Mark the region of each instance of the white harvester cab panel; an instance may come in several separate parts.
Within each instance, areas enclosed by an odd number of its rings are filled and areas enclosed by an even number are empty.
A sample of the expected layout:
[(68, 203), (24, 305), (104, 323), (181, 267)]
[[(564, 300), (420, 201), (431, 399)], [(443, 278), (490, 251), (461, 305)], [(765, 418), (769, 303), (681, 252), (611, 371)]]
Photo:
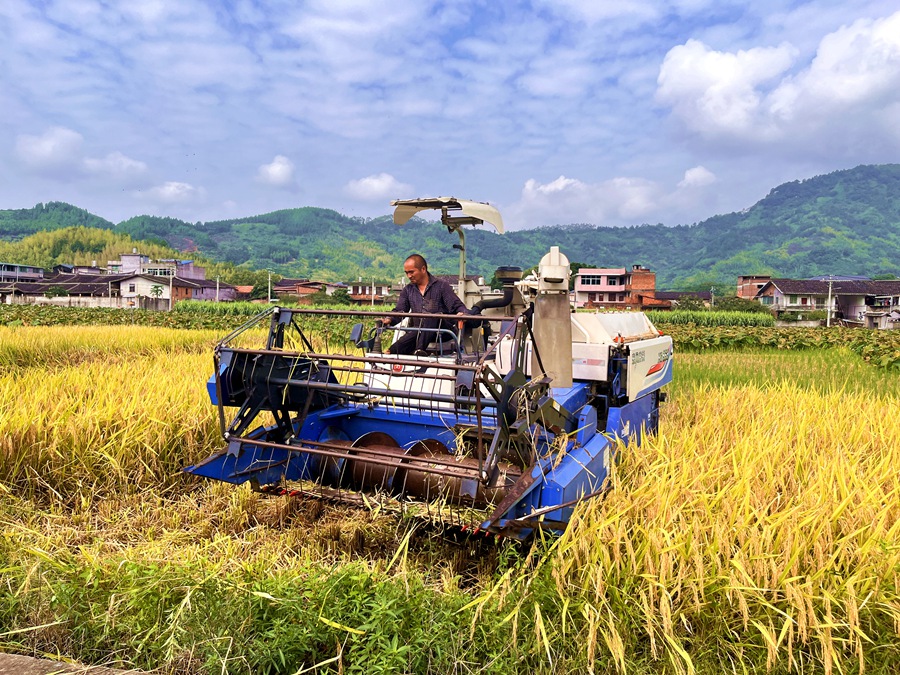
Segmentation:
[[(645, 314), (636, 312), (618, 313), (576, 313), (571, 315), (572, 329), (572, 352), (573, 378), (577, 380), (605, 382), (609, 376), (610, 348), (625, 345), (629, 346), (627, 395), (632, 400), (659, 386), (658, 382), (671, 380), (671, 368), (672, 338), (667, 336), (661, 336)], [(497, 345), (497, 369), (501, 372), (508, 372), (513, 366), (513, 338), (507, 337)], [(525, 374), (531, 378), (531, 357), (532, 345), (530, 339), (526, 343)]]
[(576, 313), (572, 315), (572, 335), (573, 343), (614, 344), (618, 338), (626, 342), (660, 335), (645, 314), (636, 312), (618, 313)]
[(657, 390), (672, 380), (672, 365), (673, 343), (671, 336), (659, 336), (654, 338), (631, 343), (628, 359), (627, 397), (632, 401), (652, 391)]

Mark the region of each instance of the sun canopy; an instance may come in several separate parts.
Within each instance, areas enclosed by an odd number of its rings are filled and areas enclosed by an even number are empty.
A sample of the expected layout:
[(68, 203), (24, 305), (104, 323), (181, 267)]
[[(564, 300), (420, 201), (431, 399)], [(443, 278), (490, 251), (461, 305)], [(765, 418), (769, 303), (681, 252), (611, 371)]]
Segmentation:
[(395, 224), (402, 225), (409, 221), (412, 217), (420, 211), (428, 209), (442, 209), (446, 207), (449, 210), (460, 211), (465, 215), (493, 225), (500, 234), (504, 233), (504, 227), (501, 215), (496, 208), (486, 203), (459, 199), (452, 197), (438, 197), (408, 200), (395, 200), (390, 203), (395, 207), (393, 219)]

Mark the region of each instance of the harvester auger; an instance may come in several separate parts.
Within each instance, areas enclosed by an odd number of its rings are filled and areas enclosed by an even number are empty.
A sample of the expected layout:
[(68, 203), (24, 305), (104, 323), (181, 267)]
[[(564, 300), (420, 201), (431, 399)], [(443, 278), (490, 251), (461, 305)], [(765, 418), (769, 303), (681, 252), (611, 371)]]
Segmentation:
[[(568, 292), (569, 262), (555, 247), (542, 259), (536, 278), (523, 279), (520, 268), (502, 267), (495, 273), (504, 285), (502, 292), (482, 293), (465, 274), (465, 239), (461, 226), (491, 223), (502, 234), (500, 214), (490, 205), (449, 198), (396, 201), (395, 222), (402, 224), (423, 208), (442, 209), (442, 223), (460, 236), (460, 296), (471, 311), (467, 317), (404, 313), (405, 322), (385, 329), (378, 320), (391, 313), (271, 307), (222, 340), (215, 349), (215, 371), (207, 386), (218, 413), (226, 448), (185, 471), (233, 483), (250, 482), (254, 489), (275, 494), (299, 494), (362, 505), (379, 503), (452, 525), (523, 538), (539, 528), (562, 531), (578, 503), (602, 493), (617, 443), (640, 443), (644, 435), (657, 430), (662, 387), (672, 380), (672, 339), (659, 333), (643, 313), (571, 313)], [(428, 349), (410, 356), (384, 353), (384, 344), (410, 329), (430, 332)], [(237, 346), (268, 323), (264, 349)], [(406, 321), (441, 318), (445, 327), (416, 329)], [(238, 408), (233, 416), (226, 415), (226, 408)]]

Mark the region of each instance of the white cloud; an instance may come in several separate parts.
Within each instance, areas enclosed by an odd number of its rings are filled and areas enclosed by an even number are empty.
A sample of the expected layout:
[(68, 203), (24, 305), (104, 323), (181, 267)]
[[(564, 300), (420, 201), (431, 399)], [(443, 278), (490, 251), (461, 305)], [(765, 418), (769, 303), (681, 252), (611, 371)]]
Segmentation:
[[(385, 199), (415, 194), (394, 176), (413, 178), (418, 192), (455, 194), (522, 206), (522, 223), (585, 222), (620, 224), (693, 221), (751, 204), (780, 182), (900, 156), (900, 94), (896, 0), (859, 0), (852, 3), (773, 0), (624, 0), (614, 4), (583, 0), (444, 3), (416, 0), (329, 0), (211, 3), (201, 0), (44, 0), (0, 1), (0, 36), (5, 40), (0, 71), (0, 208), (64, 196), (75, 204), (95, 204), (123, 219), (133, 214), (132, 188), (145, 188), (142, 209), (196, 220), (264, 212), (296, 203), (301, 172), (303, 195), (321, 205), (376, 217), (387, 212)], [(270, 154), (258, 156), (261, 147), (296, 161), (294, 168)], [(379, 158), (375, 167), (359, 168), (363, 156)], [(164, 179), (184, 181), (185, 188), (161, 185)]]
[(695, 166), (685, 171), (682, 180), (669, 188), (659, 182), (640, 177), (616, 177), (602, 182), (590, 183), (574, 178), (562, 176), (545, 184), (531, 178), (524, 184), (519, 201), (503, 210), (506, 220), (516, 229), (552, 224), (587, 223), (602, 226), (638, 225), (642, 223), (667, 222), (671, 225), (681, 221), (686, 213), (691, 213), (701, 204), (708, 204), (711, 195), (710, 191), (702, 189), (718, 181), (715, 174), (703, 166)]
[(27, 135), (19, 135), (16, 142), (16, 153), (20, 160), (29, 168), (39, 173), (56, 174), (70, 172), (76, 172), (81, 169), (83, 137), (73, 130), (61, 127), (52, 127), (39, 136)]
[(148, 190), (136, 193), (138, 196), (146, 198), (154, 202), (167, 205), (195, 203), (201, 201), (205, 198), (205, 190), (201, 187), (196, 187), (188, 183), (173, 181), (169, 181), (159, 185), (155, 186)]
[(643, 218), (659, 207), (659, 201), (664, 195), (659, 186), (653, 182), (642, 178), (618, 177), (600, 183), (590, 184), (577, 179), (562, 176), (550, 182), (543, 184), (532, 178), (525, 182), (519, 201), (508, 209), (510, 213), (509, 221), (515, 223), (517, 228), (537, 226), (543, 224), (590, 223), (601, 225), (639, 224)]
[(683, 180), (677, 184), (679, 188), (698, 188), (707, 186), (716, 182), (717, 179), (715, 174), (701, 165), (692, 168), (685, 171)]
[(277, 155), (271, 163), (262, 165), (258, 168), (257, 179), (260, 182), (277, 187), (286, 187), (290, 186), (294, 183), (295, 167), (292, 161), (284, 155)]
[(775, 48), (758, 47), (731, 53), (716, 51), (693, 39), (668, 51), (658, 77), (657, 100), (671, 109), (673, 119), (688, 133), (688, 137), (751, 151), (802, 152), (815, 156), (852, 157), (854, 161), (889, 159), (900, 147), (894, 112), (900, 104), (900, 11), (882, 19), (860, 19), (821, 38), (816, 54), (806, 67), (795, 70), (797, 50), (787, 43)]
[(129, 157), (118, 151), (107, 154), (104, 158), (84, 158), (84, 168), (91, 173), (104, 175), (114, 179), (127, 180), (139, 177), (145, 174), (147, 170), (147, 164)]
[(19, 135), (16, 142), (16, 153), (21, 162), (34, 173), (48, 177), (69, 181), (82, 179), (88, 176), (100, 176), (119, 185), (135, 181), (147, 172), (147, 164), (131, 158), (118, 151), (110, 152), (103, 158), (86, 157), (84, 153), (84, 137), (76, 131), (62, 127), (51, 127), (39, 136), (27, 135)]
[(659, 101), (671, 107), (676, 118), (690, 131), (708, 139), (728, 135), (743, 136), (767, 131), (760, 116), (764, 95), (758, 87), (786, 73), (791, 64), (795, 51), (788, 45), (772, 48), (755, 48), (731, 53), (714, 51), (699, 41), (689, 39), (686, 44), (670, 49), (659, 71), (657, 97)]
[(345, 193), (352, 197), (361, 201), (383, 201), (394, 198), (402, 198), (413, 193), (413, 186), (401, 182), (388, 173), (380, 173), (360, 179), (348, 181), (344, 189)]

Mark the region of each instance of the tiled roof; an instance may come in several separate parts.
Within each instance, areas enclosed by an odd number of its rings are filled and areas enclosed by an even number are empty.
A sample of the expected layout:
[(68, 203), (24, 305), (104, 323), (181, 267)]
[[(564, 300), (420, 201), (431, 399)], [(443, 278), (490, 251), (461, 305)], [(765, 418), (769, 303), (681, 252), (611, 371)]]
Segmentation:
[(686, 297), (700, 299), (706, 301), (710, 300), (710, 291), (689, 292), (663, 291), (656, 291), (654, 296), (658, 299), (671, 300), (680, 300)]
[[(206, 279), (187, 279), (175, 276), (173, 285), (183, 287), (209, 288), (230, 289), (235, 287), (224, 282)], [(168, 283), (168, 277), (153, 277), (161, 282)]]
[(900, 295), (900, 280), (882, 280), (870, 282), (874, 287), (875, 290), (874, 295), (891, 295), (893, 296)]
[(52, 277), (47, 277), (39, 282), (11, 282), (0, 286), (4, 290), (11, 292), (15, 291), (27, 295), (45, 295), (50, 289), (60, 288), (65, 289), (70, 295), (93, 296), (105, 296), (109, 294), (109, 284), (117, 284), (124, 279), (133, 275), (125, 274), (59, 274)]
[(640, 304), (645, 307), (657, 307), (666, 308), (671, 307), (671, 302), (670, 300), (642, 295), (640, 298)]
[[(831, 284), (831, 295), (900, 295), (900, 281), (837, 280), (833, 280)], [(785, 295), (827, 295), (829, 291), (829, 281), (820, 280), (773, 279), (769, 282)], [(764, 286), (759, 292), (763, 290), (768, 286)]]

